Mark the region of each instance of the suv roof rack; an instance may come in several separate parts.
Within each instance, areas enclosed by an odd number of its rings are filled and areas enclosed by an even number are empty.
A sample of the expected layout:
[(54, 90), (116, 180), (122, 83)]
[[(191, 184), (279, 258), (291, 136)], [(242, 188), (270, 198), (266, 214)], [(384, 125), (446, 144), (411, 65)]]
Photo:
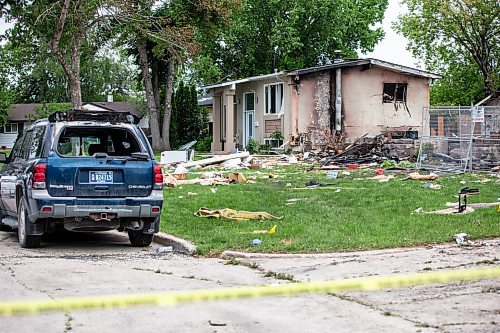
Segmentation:
[(70, 109), (65, 111), (59, 111), (52, 114), (48, 117), (49, 122), (53, 123), (60, 121), (102, 121), (109, 122), (113, 124), (118, 123), (129, 123), (138, 124), (140, 120), (129, 112), (113, 111), (100, 111), (82, 110)]

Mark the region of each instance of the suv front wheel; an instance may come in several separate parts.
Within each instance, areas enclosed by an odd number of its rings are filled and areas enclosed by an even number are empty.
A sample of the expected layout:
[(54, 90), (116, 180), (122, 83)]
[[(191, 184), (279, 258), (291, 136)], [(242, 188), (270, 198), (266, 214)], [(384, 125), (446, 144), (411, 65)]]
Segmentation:
[(141, 231), (143, 230), (128, 230), (128, 234), (130, 242), (134, 247), (144, 247), (149, 246), (152, 242), (154, 235), (152, 234), (146, 234)]
[(40, 247), (41, 239), (42, 236), (38, 235), (28, 235), (27, 233), (29, 221), (27, 212), (25, 208), (24, 199), (22, 195), (19, 199), (18, 210), (18, 236), (19, 242), (21, 247), (26, 248), (35, 248)]

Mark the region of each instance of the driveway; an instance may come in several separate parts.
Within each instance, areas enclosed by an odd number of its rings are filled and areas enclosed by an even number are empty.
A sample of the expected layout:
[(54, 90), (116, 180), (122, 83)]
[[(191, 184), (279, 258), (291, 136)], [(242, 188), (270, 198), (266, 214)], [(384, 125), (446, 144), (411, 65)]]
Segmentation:
[[(453, 244), (417, 248), (307, 256), (285, 256), (240, 258), (229, 261), (216, 258), (199, 258), (173, 254), (156, 254), (156, 245), (144, 249), (131, 247), (125, 234), (116, 233), (56, 235), (48, 239), (40, 249), (20, 249), (14, 233), (1, 231), (0, 236), (0, 300), (42, 299), (115, 294), (148, 293), (157, 291), (201, 289), (283, 283), (289, 283), (288, 278), (303, 281), (316, 281), (363, 276), (491, 266), (500, 264), (500, 240), (489, 240), (476, 247), (459, 247)], [(492, 332), (500, 330), (500, 281), (496, 279), (473, 282), (391, 289), (372, 292), (353, 292), (330, 295), (309, 295), (285, 296), (182, 305), (173, 307), (159, 307), (147, 306), (134, 308), (50, 313), (0, 318), (0, 332), (228, 332), (436, 332)]]

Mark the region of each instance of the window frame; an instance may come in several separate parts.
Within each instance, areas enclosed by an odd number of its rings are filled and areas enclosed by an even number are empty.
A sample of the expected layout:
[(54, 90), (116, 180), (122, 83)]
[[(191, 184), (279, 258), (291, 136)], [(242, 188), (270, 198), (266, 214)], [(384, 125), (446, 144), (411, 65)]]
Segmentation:
[[(283, 82), (279, 82), (277, 83), (273, 83), (265, 84), (264, 87), (264, 115), (279, 115), (283, 109), (284, 105), (284, 86)], [(281, 86), (281, 101), (279, 111), (276, 103), (278, 94), (275, 91), (274, 105), (275, 103), (275, 113), (271, 112), (272, 109), (271, 104), (272, 95), (271, 90), (272, 87), (279, 87), (277, 86)]]
[[(3, 130), (4, 128), (4, 134), (18, 134), (19, 132), (19, 124), (17, 123), (9, 122), (5, 124), (4, 125)], [(12, 129), (13, 125), (15, 125), (16, 129), (14, 132)], [(8, 132), (7, 130), (7, 126), (10, 126), (10, 130)]]
[[(279, 139), (268, 138), (264, 138), (264, 144), (268, 145), (272, 148), (280, 148), (283, 144), (284, 140), (281, 139), (277, 140)], [(272, 143), (276, 143), (276, 147), (274, 144)]]

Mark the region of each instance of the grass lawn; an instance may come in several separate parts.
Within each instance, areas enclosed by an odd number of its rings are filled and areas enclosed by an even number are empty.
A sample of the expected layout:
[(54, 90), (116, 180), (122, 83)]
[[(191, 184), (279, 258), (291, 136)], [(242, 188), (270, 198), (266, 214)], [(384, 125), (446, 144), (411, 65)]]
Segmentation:
[[(480, 188), (481, 194), (469, 197), (469, 202), (496, 202), (500, 195), (500, 178), (486, 174), (472, 174), (444, 176), (433, 182), (443, 187), (439, 190), (421, 187), (429, 181), (402, 180), (407, 174), (398, 175), (388, 182), (366, 179), (375, 175), (373, 170), (349, 170), (350, 176), (343, 175), (341, 170), (337, 180), (327, 180), (324, 172), (305, 172), (305, 166), (296, 165), (272, 170), (260, 170), (262, 174), (255, 174), (254, 170), (242, 171), (246, 176), (257, 175), (256, 184), (235, 184), (215, 187), (217, 192), (212, 194), (211, 187), (198, 185), (183, 185), (179, 188), (166, 188), (164, 192), (165, 198), (161, 224), (162, 231), (193, 241), (197, 245), (199, 253), (205, 255), (214, 255), (229, 249), (256, 252), (314, 252), (343, 251), (410, 246), (433, 243), (450, 242), (453, 234), (467, 232), (474, 239), (500, 236), (500, 215), (494, 207), (476, 209), (473, 213), (461, 215), (414, 214), (415, 209), (421, 207), (427, 211), (447, 208), (445, 202), (456, 202), (455, 194), (463, 187)], [(212, 209), (228, 208), (251, 211), (265, 211), (276, 216), (283, 216), (283, 220), (233, 222), (197, 217), (193, 214), (201, 207)], [(336, 187), (322, 187), (315, 189), (303, 189), (306, 182), (312, 179), (323, 182), (336, 183)], [(252, 234), (253, 230), (269, 229), (274, 225), (278, 225), (276, 234)], [(260, 238), (263, 244), (250, 246), (251, 240)], [(273, 172), (279, 177), (272, 180), (268, 177), (268, 172)], [(294, 204), (287, 204), (287, 199), (302, 199)], [(190, 173), (190, 178), (197, 178), (199, 174)], [(196, 196), (188, 195), (188, 192), (196, 192)]]

